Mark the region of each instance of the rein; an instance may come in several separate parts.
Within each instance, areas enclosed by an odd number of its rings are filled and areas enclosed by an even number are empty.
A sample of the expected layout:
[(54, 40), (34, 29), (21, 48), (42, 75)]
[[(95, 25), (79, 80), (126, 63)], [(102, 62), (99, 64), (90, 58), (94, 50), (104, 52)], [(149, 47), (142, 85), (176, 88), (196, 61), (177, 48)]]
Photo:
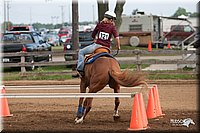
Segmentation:
[(119, 51), (119, 49), (115, 52), (117, 53), (111, 54), (114, 56), (118, 55)]

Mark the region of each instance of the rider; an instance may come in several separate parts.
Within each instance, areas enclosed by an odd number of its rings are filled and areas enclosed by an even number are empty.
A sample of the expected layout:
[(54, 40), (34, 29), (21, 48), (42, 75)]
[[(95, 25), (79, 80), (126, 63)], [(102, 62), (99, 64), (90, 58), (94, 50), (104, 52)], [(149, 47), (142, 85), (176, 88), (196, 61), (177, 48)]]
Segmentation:
[(115, 25), (114, 20), (116, 20), (116, 14), (114, 12), (110, 11), (106, 11), (104, 15), (104, 16), (103, 20), (98, 23), (95, 28), (93, 32), (92, 33), (92, 38), (94, 39), (94, 43), (80, 50), (78, 54), (78, 58), (77, 71), (80, 73), (73, 77), (78, 77), (79, 75), (84, 76), (84, 57), (86, 54), (93, 53), (95, 50), (96, 49), (103, 46), (110, 48), (110, 41), (113, 34), (114, 37), (116, 42), (116, 46), (118, 50), (120, 49), (120, 45), (119, 36), (116, 29)]

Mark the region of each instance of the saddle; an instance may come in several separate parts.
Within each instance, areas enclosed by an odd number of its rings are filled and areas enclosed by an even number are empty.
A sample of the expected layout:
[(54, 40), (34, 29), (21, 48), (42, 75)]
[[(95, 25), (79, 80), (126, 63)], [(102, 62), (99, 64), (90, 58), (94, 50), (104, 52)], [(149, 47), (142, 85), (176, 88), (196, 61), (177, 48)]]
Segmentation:
[(110, 53), (111, 53), (111, 50), (108, 48), (103, 46), (98, 48), (91, 54), (86, 55), (84, 62), (86, 64), (90, 64), (94, 62), (97, 58), (104, 56), (114, 58)]

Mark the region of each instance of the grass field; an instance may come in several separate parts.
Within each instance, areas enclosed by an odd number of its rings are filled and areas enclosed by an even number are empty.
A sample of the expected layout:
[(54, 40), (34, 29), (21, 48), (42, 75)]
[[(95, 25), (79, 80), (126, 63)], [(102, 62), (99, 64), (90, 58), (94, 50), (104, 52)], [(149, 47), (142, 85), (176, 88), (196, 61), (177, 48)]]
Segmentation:
[[(4, 73), (3, 80), (7, 81), (12, 80), (65, 80), (70, 79), (72, 78), (72, 74), (67, 72), (72, 72), (71, 69), (72, 68), (68, 68), (65, 66), (51, 66), (47, 67), (39, 67), (33, 71), (30, 71), (24, 74), (20, 73), (20, 69), (4, 69)], [(186, 69), (175, 71), (155, 71), (151, 72), (149, 71), (145, 71), (146, 75), (147, 73), (147, 78), (150, 79), (156, 80), (157, 79), (197, 79), (197, 77), (195, 73), (194, 74), (193, 69), (188, 68), (184, 68)], [(120, 66), (123, 72), (124, 69), (129, 69), (135, 71), (136, 71), (136, 65), (128, 64), (124, 64)], [(148, 65), (142, 65), (142, 68), (148, 67)]]

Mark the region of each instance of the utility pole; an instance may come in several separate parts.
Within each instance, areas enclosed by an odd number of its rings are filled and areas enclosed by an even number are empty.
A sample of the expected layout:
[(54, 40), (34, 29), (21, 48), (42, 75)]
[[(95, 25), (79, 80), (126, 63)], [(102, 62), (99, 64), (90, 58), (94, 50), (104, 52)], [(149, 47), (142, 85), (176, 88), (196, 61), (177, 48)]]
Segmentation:
[(53, 25), (54, 23), (54, 18), (56, 20), (55, 23), (56, 25), (58, 22), (58, 20), (59, 16), (51, 16), (51, 21)]
[(30, 26), (32, 26), (32, 8), (30, 6)]
[(93, 11), (93, 23), (95, 23), (95, 14), (94, 5), (92, 5)]
[(71, 15), (70, 4), (69, 5), (69, 25), (71, 22)]
[[(73, 46), (72, 49), (74, 50), (78, 50), (79, 48), (78, 42), (79, 42), (78, 26), (79, 19), (78, 10), (78, 0), (73, 0), (72, 5), (72, 42)], [(73, 57), (74, 60), (77, 60), (78, 58), (77, 54), (76, 53)], [(74, 66), (73, 65), (72, 70), (76, 70), (76, 66)]]
[(10, 30), (10, 21), (9, 23), (10, 19), (9, 21), (10, 17), (9, 19), (9, 12), (10, 6), (9, 2), (11, 1), (7, 1), (7, 18), (8, 26), (8, 30)]
[(4, 0), (4, 34), (6, 31), (6, 25), (7, 27), (6, 22), (6, 1)]
[(56, 22), (57, 25), (58, 21), (59, 16), (55, 16)]
[(53, 25), (54, 23), (54, 16), (51, 16), (51, 21)]
[(61, 7), (61, 18), (62, 20), (61, 19), (62, 23), (62, 27), (64, 27), (64, 11), (63, 10), (64, 6), (63, 5), (59, 7)]

